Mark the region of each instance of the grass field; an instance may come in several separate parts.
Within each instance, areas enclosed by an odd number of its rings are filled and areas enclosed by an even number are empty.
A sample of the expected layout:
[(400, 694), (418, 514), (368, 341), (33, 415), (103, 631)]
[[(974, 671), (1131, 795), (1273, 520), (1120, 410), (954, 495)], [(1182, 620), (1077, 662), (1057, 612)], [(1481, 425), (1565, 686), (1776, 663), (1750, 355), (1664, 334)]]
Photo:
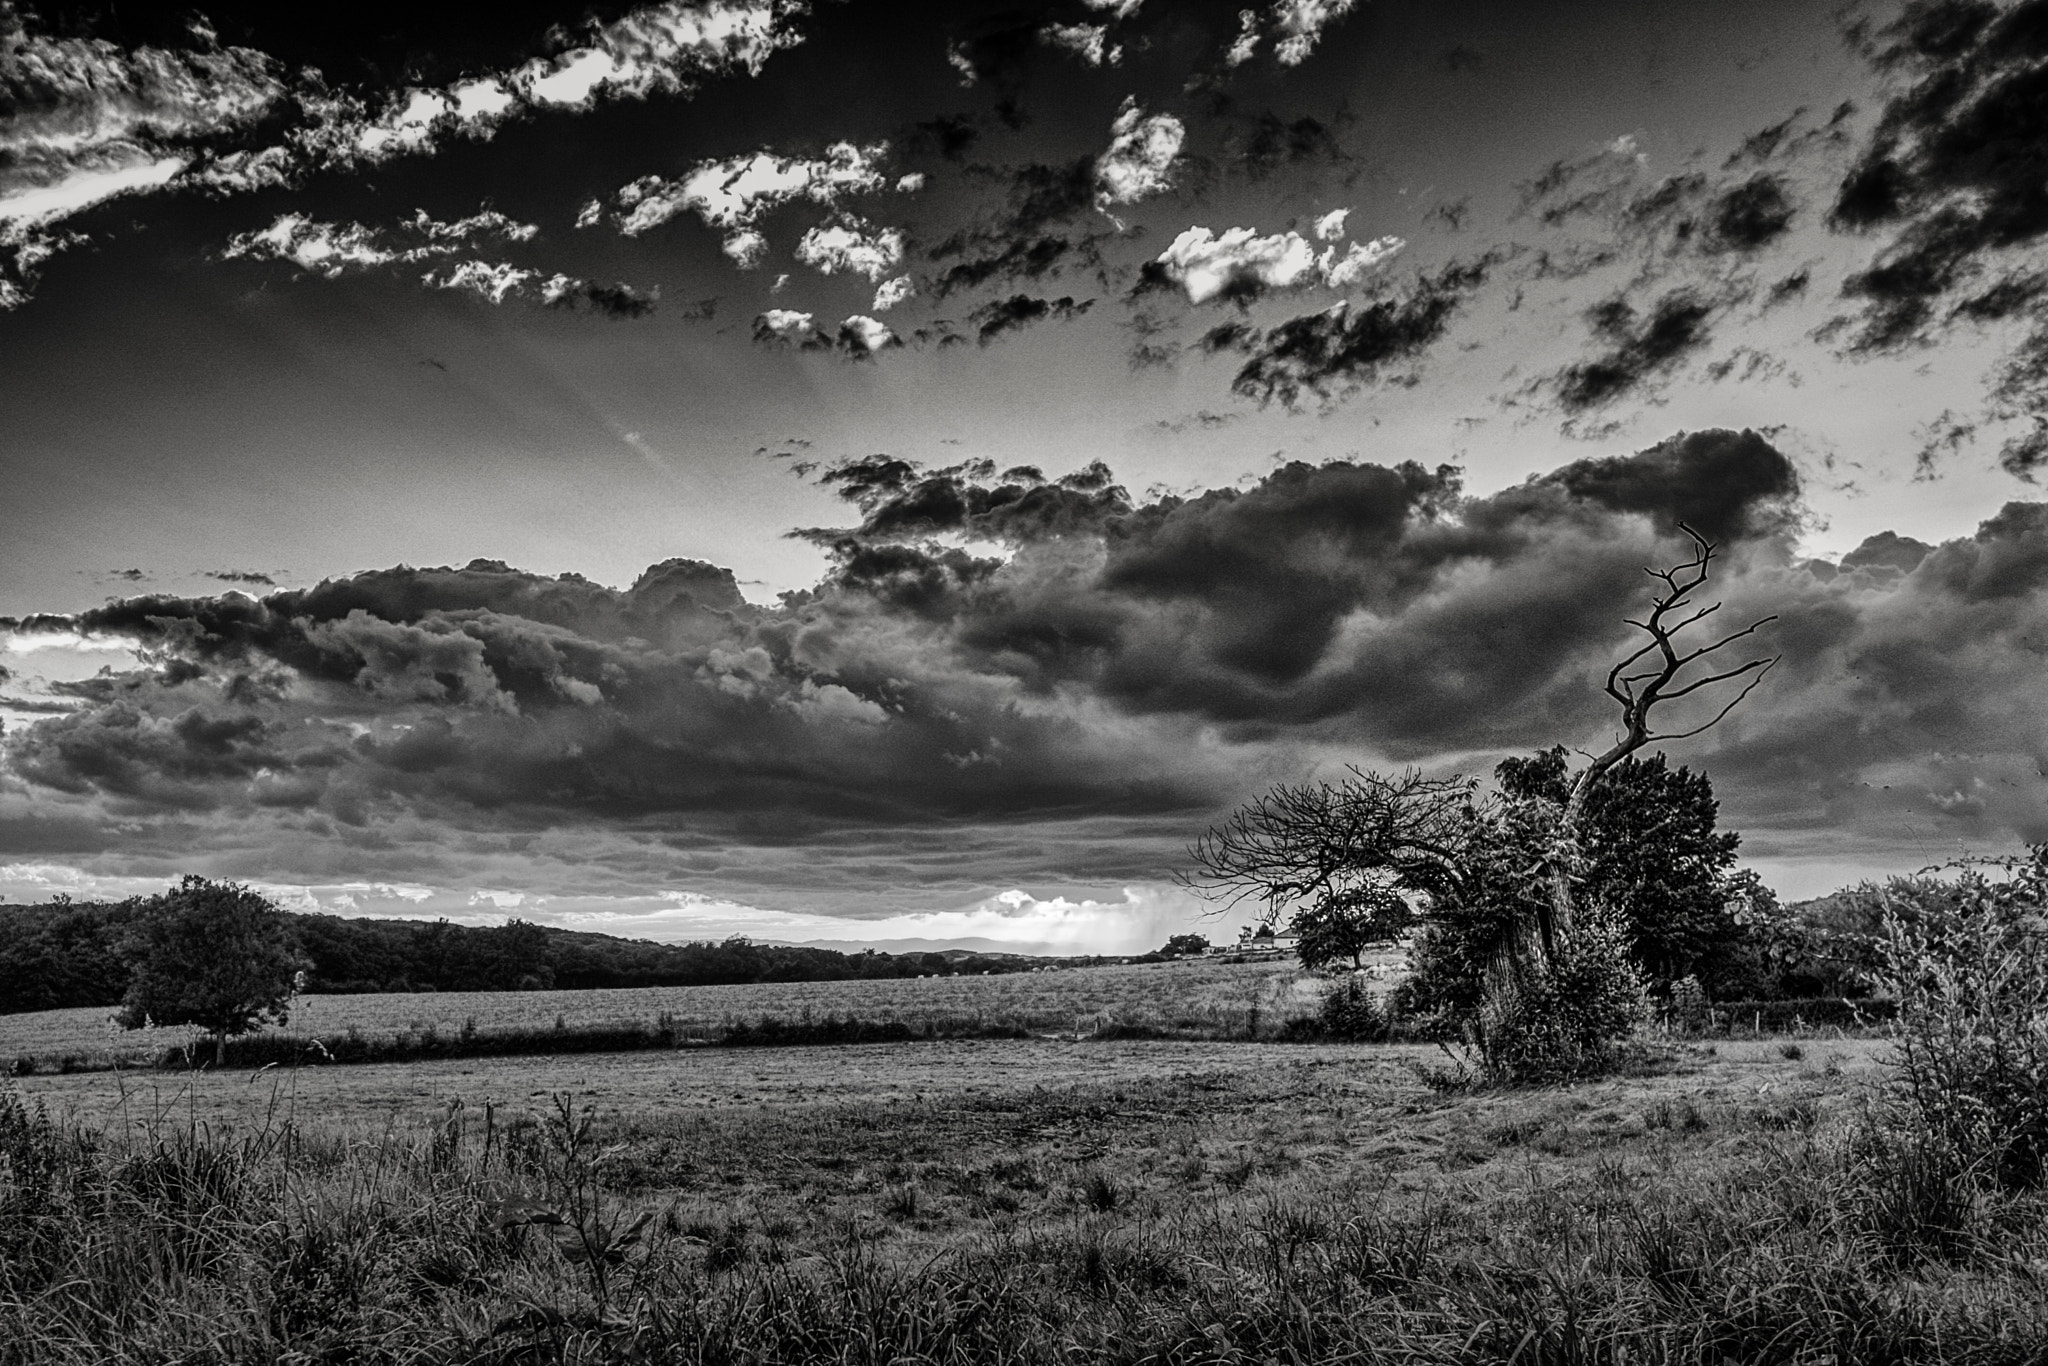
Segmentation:
[[(1738, 1043), (1677, 1052), (1639, 1074), (1568, 1089), (1442, 1095), (1416, 1079), (1417, 1048), (1065, 1042), (1041, 1040), (305, 1071), (287, 1076), (33, 1077), (0, 1137), (0, 1362), (1075, 1362), (2039, 1362), (2048, 1348), (2041, 1284), (2048, 1262), (2040, 1200), (1977, 1209), (1969, 1242), (1938, 1257), (1914, 1251), (1854, 1184), (1851, 1136), (1885, 1043)], [(5, 1184), (39, 1161), (41, 1187)]]
[[(831, 1016), (906, 1023), (922, 1031), (931, 1025), (1013, 1027), (1035, 1033), (1090, 1034), (1111, 1023), (1208, 1034), (1249, 1034), (1313, 1010), (1322, 987), (1293, 964), (1186, 960), (1172, 963), (1075, 968), (1025, 974), (611, 990), (309, 996), (298, 1001), (285, 1033), (333, 1037), (353, 1029), (373, 1038), (433, 1031), (447, 1039), (471, 1024), (478, 1032), (549, 1028), (559, 1020), (567, 1030), (653, 1023), (666, 1015), (682, 1037), (712, 1035), (730, 1023)], [(160, 1030), (152, 1037), (110, 1029), (105, 1007), (0, 1016), (0, 1059), (72, 1060), (74, 1066), (97, 1066), (114, 1057), (135, 1063), (196, 1036), (192, 1030)]]

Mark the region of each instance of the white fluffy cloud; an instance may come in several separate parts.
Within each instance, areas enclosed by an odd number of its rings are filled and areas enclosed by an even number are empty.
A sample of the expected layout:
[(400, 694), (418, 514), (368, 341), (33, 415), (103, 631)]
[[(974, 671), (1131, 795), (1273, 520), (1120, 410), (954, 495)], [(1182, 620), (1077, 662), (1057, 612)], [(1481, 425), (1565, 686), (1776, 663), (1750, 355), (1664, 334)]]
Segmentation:
[(1284, 66), (1298, 65), (1311, 54), (1328, 26), (1355, 9), (1356, 0), (1275, 0), (1263, 17), (1254, 8), (1240, 11), (1240, 29), (1224, 59), (1227, 66), (1239, 66), (1254, 56), (1263, 38), (1269, 34), (1274, 38), (1275, 58)]
[(896, 341), (894, 333), (884, 324), (875, 318), (863, 315), (853, 315), (844, 320), (841, 330), (841, 339), (850, 350), (869, 353), (883, 349)]
[(393, 95), (373, 114), (366, 105), (344, 98), (308, 102), (318, 117), (297, 140), (320, 161), (380, 161), (396, 154), (428, 151), (449, 134), (487, 137), (522, 109), (585, 109), (603, 100), (687, 91), (702, 77), (735, 71), (755, 74), (773, 52), (801, 41), (780, 19), (781, 8), (772, 0), (712, 0), (708, 3), (669, 2), (635, 10), (610, 23), (591, 26), (583, 43), (550, 57), (531, 59), (515, 69), (473, 77), (441, 89), (409, 88)]
[(1315, 219), (1314, 228), (1315, 235), (1318, 239), (1329, 242), (1340, 240), (1346, 235), (1346, 223), (1351, 210), (1347, 208), (1338, 208)]
[(764, 334), (770, 337), (794, 344), (801, 344), (819, 337), (812, 312), (783, 309), (768, 309), (756, 318), (757, 335)]
[(917, 293), (909, 274), (883, 281), (877, 288), (872, 307), (873, 312), (885, 312)]
[(39, 265), (57, 250), (83, 238), (53, 229), (74, 214), (114, 198), (158, 189), (186, 170), (199, 154), (191, 144), (213, 134), (245, 127), (271, 109), (283, 92), (272, 61), (262, 54), (238, 47), (185, 54), (147, 47), (127, 52), (105, 41), (46, 37), (27, 33), (11, 9), (0, 10), (0, 92), (4, 92), (6, 118), (0, 121), (0, 310), (27, 300)]
[(1185, 141), (1185, 126), (1171, 114), (1145, 115), (1134, 97), (1127, 98), (1113, 123), (1110, 147), (1096, 159), (1095, 170), (1096, 196), (1099, 208), (1135, 203), (1163, 192), (1172, 187), (1175, 166)]
[[(768, 151), (700, 162), (679, 178), (647, 176), (625, 185), (613, 197), (613, 221), (620, 232), (634, 237), (685, 213), (694, 213), (705, 225), (725, 231), (724, 252), (743, 269), (755, 268), (765, 259), (769, 243), (757, 224), (771, 210), (800, 200), (834, 207), (844, 196), (884, 192), (892, 185), (881, 169), (890, 151), (886, 141), (865, 146), (840, 141), (815, 158), (784, 156)], [(895, 259), (901, 259), (902, 234), (891, 231), (865, 236), (865, 247), (849, 239), (850, 228), (813, 229), (798, 249), (799, 258), (830, 273), (835, 270), (869, 273), (869, 264), (889, 254), (891, 240)], [(578, 215), (578, 226), (592, 226), (603, 217), (603, 205), (593, 201)], [(893, 188), (905, 194), (922, 188), (923, 176), (914, 174), (896, 179)], [(896, 263), (892, 258), (869, 278), (878, 278)]]
[(798, 260), (824, 274), (844, 273), (861, 275), (872, 281), (879, 281), (901, 264), (904, 248), (904, 234), (896, 229), (873, 230), (856, 219), (848, 223), (812, 227), (800, 240), (794, 252)]
[[(757, 73), (772, 52), (800, 41), (787, 19), (802, 8), (782, 0), (666, 0), (588, 29), (579, 45), (503, 72), (483, 73), (442, 88), (411, 87), (369, 99), (331, 92), (316, 72), (308, 72), (289, 90), (275, 58), (247, 48), (206, 46), (200, 50), (124, 49), (103, 40), (59, 38), (29, 33), (11, 8), (0, 7), (0, 86), (8, 107), (0, 128), (0, 310), (26, 301), (40, 260), (79, 238), (50, 229), (96, 203), (177, 183), (232, 194), (290, 184), (309, 169), (377, 163), (398, 155), (430, 152), (449, 136), (490, 137), (501, 123), (527, 109), (584, 108), (602, 99), (684, 91), (705, 76), (735, 71)], [(272, 146), (218, 152), (208, 143), (282, 112), (297, 114), (296, 123)]]
[[(506, 298), (516, 293), (523, 293), (540, 282), (539, 272), (504, 264), (471, 259), (457, 263), (445, 271), (429, 271), (421, 278), (428, 286), (441, 289), (465, 290), (487, 299), (494, 304), (502, 304)], [(569, 291), (566, 285), (555, 290), (555, 297), (560, 298)]]
[(1219, 234), (1199, 225), (1183, 231), (1157, 259), (1170, 279), (1181, 285), (1191, 303), (1201, 304), (1234, 289), (1295, 289), (1318, 283), (1336, 289), (1348, 288), (1403, 248), (1400, 238), (1384, 237), (1369, 243), (1350, 243), (1342, 253), (1333, 245), (1318, 252), (1308, 240), (1292, 231), (1260, 237), (1253, 228), (1236, 227)]
[(1107, 44), (1108, 25), (1079, 23), (1081, 24), (1048, 24), (1040, 30), (1040, 39), (1050, 45), (1073, 53), (1089, 65), (1099, 67), (1107, 60), (1113, 65), (1120, 59), (1121, 47), (1111, 49)]
[(1348, 14), (1355, 6), (1356, 0), (1276, 0), (1269, 14), (1277, 37), (1275, 56), (1284, 65), (1297, 65), (1310, 55), (1327, 26)]
[(301, 269), (333, 280), (352, 269), (364, 269), (400, 260), (404, 254), (380, 244), (377, 233), (359, 224), (319, 223), (300, 213), (280, 215), (267, 229), (235, 235), (221, 254), (228, 258), (271, 259), (288, 261)]
[[(537, 228), (488, 209), (467, 218), (443, 222), (420, 210), (391, 234), (357, 224), (322, 223), (298, 212), (281, 215), (267, 228), (234, 235), (222, 252), (224, 258), (287, 260), (301, 269), (332, 279), (351, 271), (395, 263), (409, 263), (452, 254), (480, 239), (491, 237), (523, 243), (537, 235)], [(474, 288), (474, 271), (460, 285)], [(427, 281), (445, 288), (453, 286), (430, 276)]]

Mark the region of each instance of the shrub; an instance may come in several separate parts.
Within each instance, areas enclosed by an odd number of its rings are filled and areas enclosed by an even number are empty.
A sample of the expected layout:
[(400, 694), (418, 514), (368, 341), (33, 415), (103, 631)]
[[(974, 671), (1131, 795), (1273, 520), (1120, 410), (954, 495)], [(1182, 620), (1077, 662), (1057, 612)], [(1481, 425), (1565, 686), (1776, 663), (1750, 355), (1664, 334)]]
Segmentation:
[(1494, 1084), (1538, 1084), (1594, 1075), (1611, 1067), (1642, 1017), (1645, 980), (1630, 956), (1626, 929), (1619, 917), (1597, 905), (1586, 910), (1569, 943), (1540, 966), (1503, 967), (1495, 973), (1484, 1000), (1465, 1026), (1466, 1053), (1482, 1079)]
[(1389, 1022), (1385, 1008), (1361, 976), (1350, 976), (1337, 983), (1322, 999), (1314, 1023), (1321, 1039), (1344, 1042), (1383, 1042), (1389, 1036)]
[(1973, 869), (1958, 882), (1955, 897), (1918, 905), (1911, 916), (1887, 913), (1877, 981), (1897, 1001), (1896, 1050), (1885, 1121), (1901, 1129), (1917, 1163), (1940, 1157), (1981, 1181), (2008, 1189), (2035, 1189), (2048, 1177), (2048, 919), (2048, 845), (2039, 845), (2026, 859), (2009, 862), (1999, 881)]

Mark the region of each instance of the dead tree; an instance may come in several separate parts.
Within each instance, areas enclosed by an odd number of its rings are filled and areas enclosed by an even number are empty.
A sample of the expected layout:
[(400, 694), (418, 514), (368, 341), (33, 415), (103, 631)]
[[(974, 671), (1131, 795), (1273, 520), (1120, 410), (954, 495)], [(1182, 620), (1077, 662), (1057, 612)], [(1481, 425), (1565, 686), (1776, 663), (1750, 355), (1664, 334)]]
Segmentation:
[[(1678, 527), (1694, 544), (1691, 558), (1669, 569), (1644, 569), (1662, 585), (1654, 594), (1649, 612), (1641, 619), (1624, 619), (1649, 639), (1609, 670), (1603, 691), (1621, 708), (1621, 731), (1611, 747), (1596, 756), (1573, 779), (1559, 819), (1548, 874), (1548, 906), (1535, 943), (1522, 946), (1522, 957), (1553, 953), (1570, 938), (1574, 909), (1571, 877), (1585, 805), (1591, 790), (1611, 768), (1647, 745), (1695, 736), (1719, 723), (1752, 692), (1781, 656), (1756, 656), (1734, 667), (1715, 670), (1723, 660), (1714, 656), (1729, 645), (1749, 637), (1778, 618), (1773, 614), (1695, 648), (1682, 648), (1678, 637), (1718, 613), (1720, 602), (1694, 609), (1692, 594), (1707, 582), (1717, 546), (1682, 521)], [(1685, 729), (1661, 732), (1653, 729), (1652, 710), (1735, 680), (1743, 680), (1739, 689), (1705, 721)]]

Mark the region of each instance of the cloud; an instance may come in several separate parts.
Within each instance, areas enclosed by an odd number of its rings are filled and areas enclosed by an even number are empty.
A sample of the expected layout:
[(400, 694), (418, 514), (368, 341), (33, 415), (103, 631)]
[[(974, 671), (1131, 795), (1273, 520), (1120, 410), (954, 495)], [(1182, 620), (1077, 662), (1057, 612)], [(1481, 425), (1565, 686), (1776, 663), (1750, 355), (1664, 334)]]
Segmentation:
[(542, 281), (539, 271), (473, 259), (456, 263), (445, 270), (429, 271), (421, 279), (430, 287), (447, 290), (461, 290), (476, 294), (494, 304), (502, 304), (509, 295), (531, 292)]
[[(234, 235), (220, 254), (225, 258), (285, 260), (306, 271), (332, 280), (350, 272), (397, 263), (409, 263), (449, 255), (482, 238), (493, 237), (510, 242), (529, 242), (537, 233), (537, 227), (517, 222), (491, 209), (450, 223), (435, 220), (423, 210), (416, 210), (414, 217), (390, 232), (353, 224), (322, 223), (298, 212), (279, 215), (268, 228)], [(512, 269), (467, 262), (453, 273)], [(429, 275), (427, 282), (454, 287)], [(535, 273), (519, 272), (530, 279)], [(472, 287), (466, 278), (461, 287)]]
[(886, 348), (900, 346), (901, 342), (888, 327), (872, 317), (854, 314), (843, 321), (839, 335), (841, 348), (852, 354), (869, 355)]
[(794, 250), (797, 259), (823, 274), (847, 273), (860, 275), (877, 283), (900, 265), (904, 251), (904, 235), (900, 230), (889, 228), (876, 230), (856, 218), (844, 222), (814, 227), (807, 231)]
[(1106, 213), (1110, 207), (1132, 204), (1165, 192), (1174, 185), (1173, 175), (1186, 138), (1185, 128), (1180, 120), (1169, 114), (1145, 115), (1134, 96), (1126, 99), (1111, 127), (1111, 145), (1094, 162), (1095, 203)]
[[(656, 308), (655, 295), (621, 282), (608, 285), (558, 274), (541, 285), (542, 301), (550, 307), (584, 309), (602, 314), (615, 321), (645, 317)], [(702, 316), (710, 316), (702, 303), (698, 307)]]
[(41, 262), (75, 239), (55, 226), (108, 200), (163, 188), (194, 163), (209, 144), (248, 129), (272, 110), (284, 94), (276, 63), (262, 53), (236, 47), (185, 52), (143, 46), (127, 53), (107, 41), (30, 33), (12, 6), (0, 12), (0, 103), (9, 113), (0, 131), (0, 253), (13, 258), (0, 272), (0, 308), (25, 303)]
[[(745, 269), (758, 264), (766, 250), (766, 240), (756, 225), (774, 208), (800, 200), (834, 206), (845, 196), (879, 193), (891, 184), (881, 168), (890, 151), (886, 142), (863, 146), (839, 141), (817, 158), (781, 156), (766, 150), (747, 155), (702, 161), (677, 179), (648, 175), (621, 188), (612, 196), (614, 225), (624, 234), (634, 237), (689, 211), (696, 214), (704, 224), (726, 233), (726, 253)], [(578, 219), (579, 226), (589, 226), (601, 217), (601, 206), (593, 202)]]
[(1255, 181), (1264, 179), (1284, 167), (1321, 162), (1339, 163), (1348, 159), (1330, 126), (1310, 115), (1302, 115), (1289, 122), (1268, 110), (1252, 121), (1249, 131), (1233, 135), (1226, 144), (1227, 153), (1242, 166), (1248, 176)]
[(1003, 333), (1018, 330), (1048, 318), (1060, 321), (1068, 321), (1087, 312), (1094, 300), (1077, 301), (1070, 296), (1048, 299), (1018, 294), (980, 306), (969, 314), (969, 322), (976, 326), (979, 343), (986, 346)]
[(1353, 10), (1357, 0), (1275, 0), (1263, 16), (1253, 9), (1241, 10), (1239, 31), (1225, 55), (1225, 66), (1240, 66), (1255, 55), (1263, 39), (1272, 39), (1276, 59), (1282, 66), (1297, 66), (1311, 55), (1327, 27)]
[(359, 224), (319, 223), (300, 213), (281, 214), (269, 227), (233, 236), (222, 252), (224, 258), (274, 259), (290, 262), (301, 269), (334, 280), (350, 270), (380, 266), (401, 259), (402, 253), (382, 245), (376, 232)]
[(1271, 290), (1291, 290), (1314, 284), (1343, 290), (1359, 282), (1406, 246), (1398, 237), (1384, 237), (1367, 244), (1350, 243), (1342, 253), (1334, 244), (1318, 253), (1308, 240), (1292, 231), (1261, 237), (1252, 228), (1231, 228), (1219, 235), (1199, 225), (1183, 231), (1154, 262), (1166, 279), (1182, 287), (1190, 303), (1199, 304), (1221, 297), (1244, 303)]
[(1624, 397), (1636, 395), (1706, 347), (1711, 339), (1710, 324), (1723, 306), (1687, 287), (1664, 294), (1644, 317), (1623, 298), (1613, 298), (1590, 309), (1587, 317), (1594, 337), (1605, 349), (1592, 358), (1563, 368), (1553, 380), (1559, 403), (1572, 414), (1605, 407)]
[(756, 73), (773, 52), (801, 40), (789, 21), (800, 9), (775, 0), (710, 0), (704, 4), (666, 3), (634, 9), (607, 23), (593, 23), (563, 51), (503, 70), (472, 75), (445, 86), (418, 86), (360, 95), (330, 87), (319, 71), (307, 68), (288, 84), (278, 59), (249, 48), (216, 46), (209, 30), (194, 29), (194, 47), (184, 51), (145, 46), (126, 51), (106, 40), (30, 33), (12, 8), (0, 13), (0, 99), (11, 111), (0, 137), (0, 248), (15, 258), (0, 270), (0, 307), (25, 303), (39, 263), (73, 239), (55, 226), (108, 199), (187, 184), (224, 194), (291, 185), (310, 172), (378, 164), (397, 156), (431, 153), (452, 137), (490, 138), (504, 122), (536, 109), (587, 109), (601, 100), (687, 92), (705, 77), (730, 72)]
[(1134, 500), (1100, 464), (1061, 477), (974, 460), (936, 470), (878, 455), (824, 470), (856, 524), (805, 531), (833, 566), (815, 587), (768, 608), (747, 603), (730, 573), (695, 561), (665, 561), (622, 590), (499, 564), (373, 571), (262, 597), (142, 595), (79, 614), (0, 623), (9, 638), (120, 642), (145, 662), (57, 685), (69, 711), (10, 720), (0, 792), (0, 858), (47, 863), (58, 839), (116, 872), (115, 858), (291, 878), (614, 894), (667, 885), (767, 906), (883, 903), (929, 876), (956, 907), (1057, 870), (1063, 886), (1157, 880), (1190, 834), (1250, 789), (1336, 759), (1487, 766), (1501, 752), (1596, 740), (1612, 720), (1597, 681), (1628, 643), (1649, 567), (1683, 559), (1681, 519), (1720, 541), (1711, 594), (1731, 624), (1779, 614), (1761, 645), (1784, 660), (1749, 704), (1675, 756), (1713, 771), (1728, 820), (1775, 857), (1887, 835), (1903, 819), (1942, 839), (2048, 835), (2048, 725), (2033, 702), (2048, 614), (2048, 504), (2014, 502), (1970, 536), (1933, 545), (1877, 536), (1835, 565), (1809, 568), (1794, 552), (1805, 512), (1793, 463), (1756, 433), (1705, 431), (1568, 465), (1497, 493), (1470, 495), (1449, 466), (1291, 463), (1244, 487)]
[(1276, 38), (1275, 56), (1282, 65), (1298, 65), (1311, 54), (1328, 26), (1349, 13), (1355, 6), (1356, 0), (1276, 0), (1268, 14)]
[(1090, 66), (1101, 67), (1106, 60), (1113, 66), (1121, 59), (1121, 48), (1108, 46), (1108, 26), (1101, 24), (1063, 24), (1053, 23), (1039, 29), (1041, 40), (1049, 45), (1071, 53)]
[(1393, 367), (1420, 359), (1444, 334), (1462, 302), (1484, 282), (1496, 258), (1489, 255), (1472, 262), (1452, 262), (1432, 275), (1420, 275), (1405, 295), (1382, 297), (1357, 307), (1347, 301), (1322, 312), (1300, 316), (1264, 330), (1233, 323), (1212, 330), (1203, 340), (1204, 350), (1241, 352), (1247, 358), (1232, 382), (1233, 393), (1265, 403), (1277, 401), (1293, 408), (1309, 398), (1329, 399), (1386, 378)]
[(916, 289), (909, 274), (880, 282), (877, 288), (872, 306), (875, 312), (887, 311), (915, 295)]
[(624, 284), (609, 286), (559, 273), (478, 258), (448, 260), (485, 239), (527, 244), (537, 236), (537, 228), (488, 209), (454, 221), (435, 220), (422, 209), (390, 230), (316, 221), (301, 213), (281, 214), (268, 228), (235, 235), (222, 250), (223, 259), (278, 260), (330, 280), (355, 272), (427, 261), (438, 263), (419, 277), (425, 287), (467, 293), (499, 306), (511, 298), (525, 298), (556, 307), (585, 307), (618, 319), (643, 316), (654, 309), (653, 297)]

